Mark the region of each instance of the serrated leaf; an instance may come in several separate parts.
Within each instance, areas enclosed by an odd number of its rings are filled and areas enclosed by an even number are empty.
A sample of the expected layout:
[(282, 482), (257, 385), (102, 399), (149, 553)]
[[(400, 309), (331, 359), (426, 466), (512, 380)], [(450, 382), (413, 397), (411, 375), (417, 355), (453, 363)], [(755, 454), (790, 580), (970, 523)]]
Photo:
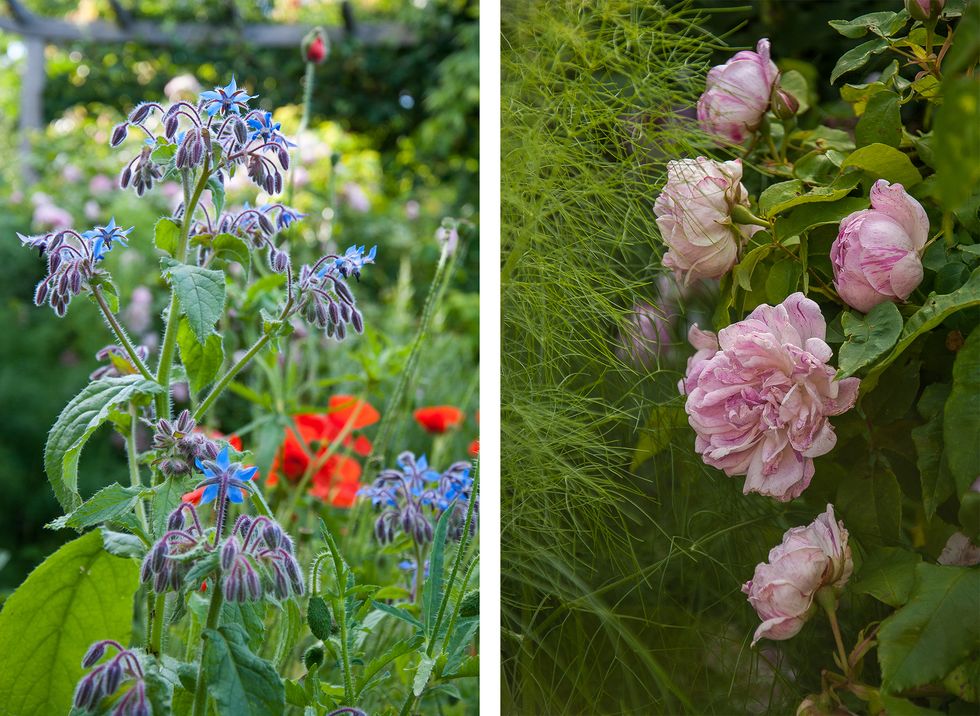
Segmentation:
[(71, 708), (75, 686), (85, 671), (80, 660), (92, 643), (106, 638), (129, 644), (131, 634), (133, 597), (138, 585), (139, 566), (135, 561), (112, 556), (103, 550), (102, 535), (97, 531), (92, 531), (62, 546), (31, 573), (23, 583), (4, 603), (0, 618), (0, 691), (3, 696), (1, 711), (11, 714), (67, 714)]
[(111, 520), (131, 511), (144, 490), (140, 487), (125, 487), (116, 482), (102, 489), (71, 512), (58, 518), (46, 526), (52, 529), (60, 529), (71, 527), (79, 530)]
[(180, 352), (181, 361), (185, 368), (192, 392), (197, 393), (212, 382), (219, 372), (224, 360), (224, 352), (222, 338), (219, 334), (212, 332), (203, 343), (199, 342), (187, 319), (181, 318), (178, 325), (177, 342)]
[(203, 635), (209, 642), (205, 657), (204, 666), (209, 693), (219, 716), (281, 716), (285, 708), (285, 692), (283, 683), (271, 663), (257, 656), (248, 649), (245, 631), (239, 625), (226, 625), (216, 629), (205, 629)]
[(942, 678), (967, 658), (980, 642), (980, 597), (980, 570), (923, 564), (915, 566), (915, 581), (908, 603), (882, 622), (878, 635), (878, 650), (883, 680), (883, 690), (894, 694)]
[(897, 148), (901, 142), (903, 129), (900, 113), (899, 95), (890, 91), (883, 91), (873, 95), (868, 101), (865, 110), (855, 128), (855, 139), (858, 147), (864, 147), (878, 142), (885, 145)]
[(893, 607), (899, 607), (907, 602), (914, 582), (914, 568), (923, 560), (919, 554), (899, 548), (883, 547), (872, 551), (866, 558), (849, 586), (855, 593), (868, 594)]
[(849, 167), (858, 167), (875, 179), (885, 179), (892, 183), (900, 183), (907, 189), (922, 181), (922, 177), (919, 171), (912, 163), (907, 155), (895, 148), (881, 143), (873, 143), (855, 150), (850, 154), (840, 167), (842, 171)]
[(903, 10), (897, 12), (882, 11), (866, 14), (850, 20), (832, 20), (827, 23), (840, 34), (847, 38), (854, 39), (864, 36), (869, 31), (885, 36), (893, 35), (904, 27), (909, 18), (907, 11)]
[(841, 75), (861, 68), (875, 55), (885, 51), (889, 43), (884, 39), (879, 38), (861, 44), (842, 55), (836, 64), (831, 74), (830, 81), (833, 85)]
[(943, 433), (946, 459), (958, 494), (967, 492), (980, 475), (980, 450), (977, 445), (980, 434), (980, 339), (980, 328), (974, 328), (957, 354), (953, 367), (952, 388), (944, 409), (943, 422)]
[(172, 220), (167, 218), (162, 218), (155, 224), (154, 235), (154, 245), (171, 257), (177, 256), (176, 255), (180, 232), (180, 226)]
[(891, 302), (884, 302), (874, 307), (864, 316), (852, 311), (842, 313), (841, 324), (846, 338), (839, 351), (839, 378), (851, 376), (861, 369), (871, 364), (894, 346), (902, 330), (903, 325), (901, 315), (897, 307)]
[(952, 293), (944, 295), (930, 293), (922, 307), (907, 320), (896, 345), (886, 359), (877, 364), (862, 382), (861, 389), (862, 394), (874, 388), (881, 373), (919, 337), (938, 325), (955, 312), (980, 305), (980, 268), (974, 270), (966, 284)]
[(203, 344), (212, 333), (215, 325), (223, 313), (225, 300), (225, 276), (223, 272), (180, 263), (164, 258), (163, 262), (165, 273), (170, 279), (176, 293), (181, 313), (186, 318), (198, 341)]
[(137, 375), (120, 377), (102, 378), (87, 385), (62, 411), (48, 435), (44, 455), (45, 470), (57, 498), (64, 509), (73, 510), (83, 502), (77, 491), (77, 467), (81, 452), (86, 442), (100, 425), (108, 418), (110, 410), (116, 405), (127, 402), (138, 396), (153, 396), (163, 389), (155, 382), (144, 379)]
[(418, 666), (413, 682), (413, 693), (417, 698), (423, 692), (431, 674), (436, 661), (436, 656), (431, 656), (423, 655)]

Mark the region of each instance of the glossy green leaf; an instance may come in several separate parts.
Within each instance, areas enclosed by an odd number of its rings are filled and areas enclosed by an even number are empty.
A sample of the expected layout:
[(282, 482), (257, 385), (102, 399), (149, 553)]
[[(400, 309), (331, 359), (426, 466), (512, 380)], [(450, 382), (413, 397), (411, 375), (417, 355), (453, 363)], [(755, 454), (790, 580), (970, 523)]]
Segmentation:
[(223, 272), (163, 259), (165, 274), (169, 277), (177, 296), (181, 313), (185, 316), (198, 341), (203, 344), (212, 333), (215, 325), (222, 315), (225, 301), (225, 276)]
[(848, 529), (865, 548), (874, 546), (898, 544), (901, 531), (902, 507), (902, 492), (894, 473), (884, 460), (878, 459), (871, 470), (851, 469), (850, 477), (840, 483), (835, 504), (840, 510), (844, 522)]
[(781, 74), (779, 82), (780, 87), (789, 93), (796, 99), (799, 105), (797, 112), (798, 115), (805, 113), (809, 108), (809, 91), (807, 81), (803, 74), (796, 70), (788, 70)]
[(865, 14), (851, 20), (832, 20), (827, 23), (840, 34), (847, 38), (854, 39), (864, 36), (870, 31), (883, 36), (891, 36), (903, 28), (908, 21), (910, 15), (904, 10), (897, 12), (882, 11)]
[(112, 639), (129, 644), (132, 627), (133, 597), (138, 585), (139, 565), (134, 560), (115, 557), (104, 551), (101, 533), (95, 530), (65, 544), (45, 560), (6, 601), (0, 614), (0, 688), (3, 698), (0, 710), (8, 714), (65, 714), (69, 712), (76, 684), (86, 670), (81, 667), (81, 659), (92, 643), (104, 639)]
[(961, 288), (949, 294), (941, 295), (930, 293), (922, 307), (907, 320), (896, 344), (887, 358), (876, 365), (862, 382), (861, 388), (862, 394), (874, 388), (882, 371), (895, 360), (919, 337), (935, 327), (955, 312), (980, 305), (980, 268), (974, 270), (969, 279)]
[(140, 487), (125, 487), (116, 482), (102, 489), (71, 512), (58, 518), (46, 526), (52, 529), (62, 529), (68, 527), (80, 529), (93, 526), (116, 518), (131, 511), (144, 490)]
[(239, 625), (226, 625), (216, 629), (207, 629), (202, 633), (209, 643), (204, 662), (204, 675), (207, 680), (207, 688), (219, 716), (281, 716), (285, 708), (285, 692), (283, 683), (271, 663), (257, 656), (248, 649), (245, 631)]
[(786, 257), (774, 264), (766, 275), (765, 284), (765, 294), (769, 303), (774, 305), (781, 302), (788, 296), (796, 291), (802, 271), (802, 265), (794, 258)]
[(868, 208), (869, 200), (865, 197), (847, 197), (833, 202), (812, 204), (797, 207), (785, 216), (776, 217), (775, 232), (777, 240), (782, 241), (789, 237), (803, 234), (813, 227), (830, 224), (839, 224), (842, 219), (854, 212)]
[(898, 308), (892, 302), (884, 302), (874, 307), (865, 316), (849, 310), (841, 315), (841, 324), (846, 338), (839, 351), (839, 378), (851, 376), (861, 369), (871, 364), (894, 346), (902, 330), (903, 322)]
[(196, 393), (211, 383), (219, 372), (224, 360), (224, 352), (222, 338), (219, 334), (212, 332), (203, 343), (199, 342), (187, 319), (181, 318), (178, 325), (177, 342), (179, 348), (181, 361), (186, 371), (191, 390)]
[(892, 607), (899, 607), (907, 602), (914, 582), (914, 569), (922, 560), (921, 555), (900, 548), (882, 547), (869, 553), (848, 588), (857, 593), (870, 595)]
[(95, 431), (109, 416), (110, 411), (113, 407), (141, 396), (153, 396), (163, 389), (156, 383), (145, 379), (138, 375), (104, 378), (92, 382), (70, 401), (62, 411), (48, 435), (44, 456), (45, 470), (57, 498), (64, 509), (73, 510), (83, 502), (77, 491), (77, 471), (79, 458), (84, 445)]
[(907, 190), (922, 181), (922, 177), (919, 171), (912, 163), (907, 155), (895, 148), (881, 143), (873, 143), (855, 150), (849, 155), (842, 165), (842, 171), (848, 167), (858, 167), (875, 179), (885, 179), (892, 183), (901, 183)]
[(901, 142), (903, 128), (900, 113), (899, 96), (892, 91), (886, 91), (875, 94), (868, 100), (866, 108), (855, 128), (855, 139), (858, 147), (868, 146), (877, 142), (892, 147), (898, 147)]
[(861, 68), (875, 55), (885, 51), (888, 46), (887, 41), (879, 38), (861, 44), (842, 55), (836, 64), (831, 74), (830, 81), (833, 85), (841, 75)]
[(980, 642), (980, 595), (980, 570), (923, 564), (915, 566), (915, 581), (908, 603), (884, 621), (878, 633), (878, 651), (883, 680), (883, 690), (894, 694), (942, 678), (967, 658)]
[(943, 430), (946, 458), (959, 495), (966, 492), (980, 475), (980, 450), (977, 445), (980, 434), (980, 328), (975, 328), (957, 353), (953, 368), (952, 390), (944, 408)]

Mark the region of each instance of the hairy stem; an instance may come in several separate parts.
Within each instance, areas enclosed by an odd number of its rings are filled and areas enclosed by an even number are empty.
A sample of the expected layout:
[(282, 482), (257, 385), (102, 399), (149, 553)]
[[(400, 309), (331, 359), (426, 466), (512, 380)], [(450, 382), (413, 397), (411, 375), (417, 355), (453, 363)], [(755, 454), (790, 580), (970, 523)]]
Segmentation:
[[(471, 491), (464, 527), (449, 579), (446, 585), (434, 626), (432, 635), (426, 650), (427, 656), (432, 656), (438, 636), (440, 627), (448, 605), (451, 593), (451, 588), (454, 583), (469, 540), (479, 481), (479, 463), (477, 463), (477, 469)], [(449, 638), (448, 631), (445, 638)]]
[[(176, 345), (178, 311), (176, 289), (172, 287), (165, 331), (160, 356), (156, 380), (165, 390), (156, 398), (157, 418), (169, 418), (171, 414), (170, 391), (170, 378)], [(176, 251), (175, 259), (180, 262), (184, 262), (186, 257), (189, 233), (194, 214), (210, 175), (210, 157), (206, 156), (200, 177), (190, 196), (186, 193), (189, 185), (185, 174), (184, 189), (184, 209)]]
[[(206, 716), (207, 692), (204, 673), (206, 656), (209, 642), (206, 634), (202, 634), (198, 672), (196, 681), (193, 710), (193, 716)], [(219, 621), (223, 598), (222, 592), (215, 579), (214, 587), (204, 629), (212, 630), (217, 628)]]
[(144, 378), (148, 380), (154, 380), (153, 376), (140, 358), (125, 331), (108, 306), (100, 286), (92, 286), (92, 292), (103, 315), (116, 337), (119, 343), (126, 352), (131, 362)]
[[(139, 422), (136, 403), (130, 403), (129, 412), (131, 419), (130, 431), (127, 437), (127, 455), (129, 467), (131, 487), (142, 487), (142, 483), (139, 470), (136, 441), (136, 433)], [(147, 536), (151, 535), (144, 500), (138, 499), (136, 506), (136, 513), (142, 527)]]
[(152, 614), (152, 621), (149, 640), (149, 652), (157, 656), (161, 656), (161, 651), (163, 627), (165, 604), (165, 594), (159, 594), (154, 597), (151, 593), (148, 597), (148, 604), (152, 604), (151, 612)]

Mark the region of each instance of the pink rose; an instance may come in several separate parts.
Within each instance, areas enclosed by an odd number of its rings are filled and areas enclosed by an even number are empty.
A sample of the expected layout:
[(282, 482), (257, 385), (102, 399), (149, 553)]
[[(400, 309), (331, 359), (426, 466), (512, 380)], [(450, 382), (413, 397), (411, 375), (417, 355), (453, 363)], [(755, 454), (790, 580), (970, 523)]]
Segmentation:
[(827, 586), (840, 593), (854, 570), (847, 532), (842, 523), (835, 519), (833, 506), (828, 504), (827, 510), (808, 526), (792, 528), (785, 533), (781, 544), (770, 550), (767, 563), (757, 565), (753, 578), (741, 588), (762, 621), (754, 633), (753, 645), (761, 639), (784, 640), (796, 635), (817, 608), (814, 598), (820, 588)]
[(828, 417), (846, 412), (856, 401), (859, 379), (834, 380), (835, 370), (827, 364), (833, 353), (825, 341), (826, 323), (816, 303), (797, 292), (775, 307), (761, 304), (745, 319), (718, 332), (718, 350), (709, 356), (713, 347), (711, 335), (692, 328), (691, 341), (700, 351), (689, 361), (687, 375), (679, 387), (687, 397), (685, 408), (697, 436), (695, 448), (706, 464), (724, 470), (728, 476), (746, 475), (743, 493), (757, 492), (786, 502), (799, 496), (809, 484), (814, 473), (813, 458), (831, 451), (837, 439)]
[(719, 278), (732, 268), (737, 260), (739, 248), (746, 238), (762, 228), (754, 225), (737, 225), (732, 222), (731, 213), (736, 205), (749, 207), (748, 195), (741, 183), (742, 167), (740, 160), (717, 162), (701, 157), (668, 162), (668, 182), (655, 202), (654, 210), (658, 227), (669, 248), (663, 259), (664, 265), (674, 270), (676, 276), (686, 285), (692, 280), (703, 278)]
[(922, 280), (923, 270), (920, 258), (928, 239), (929, 221), (920, 203), (908, 195), (901, 184), (890, 184), (884, 180), (878, 180), (871, 189), (870, 198), (872, 208), (852, 213), (841, 222), (838, 236), (831, 248), (831, 257), (835, 286), (842, 299), (850, 306), (865, 313), (875, 306), (886, 301), (905, 301)]
[(778, 68), (770, 59), (770, 44), (768, 39), (760, 39), (755, 52), (742, 50), (724, 64), (711, 69), (707, 76), (706, 89), (699, 99), (697, 107), (698, 120), (705, 131), (736, 143), (740, 143), (757, 130), (769, 106), (771, 94), (779, 76)]

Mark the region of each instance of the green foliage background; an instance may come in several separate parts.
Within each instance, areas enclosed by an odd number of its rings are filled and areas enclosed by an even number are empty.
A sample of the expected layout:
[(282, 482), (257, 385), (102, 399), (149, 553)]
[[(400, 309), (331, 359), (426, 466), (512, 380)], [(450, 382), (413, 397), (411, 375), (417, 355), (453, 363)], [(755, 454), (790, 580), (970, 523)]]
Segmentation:
[[(800, 638), (748, 648), (758, 619), (739, 589), (787, 528), (811, 521), (868, 460), (859, 419), (841, 421), (839, 452), (816, 463), (820, 479), (802, 500), (784, 506), (757, 495), (742, 496), (740, 482), (702, 465), (675, 391), (690, 350), (683, 333), (695, 321), (710, 325), (718, 288), (701, 287), (681, 302), (670, 348), (641, 366), (624, 349), (638, 329), (627, 317), (637, 300), (657, 304), (662, 247), (651, 210), (671, 159), (709, 154), (713, 146), (690, 120), (708, 68), (768, 36), (781, 69), (798, 69), (809, 81), (813, 109), (800, 124), (854, 128), (854, 110), (827, 81), (838, 58), (858, 42), (839, 37), (825, 22), (879, 10), (899, 11), (901, 3), (867, 2), (633, 3), (614, 0), (590, 4), (543, 0), (504, 4), (502, 48), (502, 297), (503, 339), (502, 418), (503, 708), (505, 713), (690, 713), (694, 714), (793, 713), (807, 694), (820, 691), (820, 673), (835, 645), (826, 619), (811, 619)], [(902, 370), (918, 370), (919, 362), (901, 360), (887, 379), (904, 390), (883, 390), (866, 401), (881, 444), (907, 454), (907, 413), (915, 396)], [(853, 635), (892, 610), (856, 588), (845, 594), (840, 613), (842, 632)], [(918, 550), (934, 560), (952, 527), (937, 519), (929, 533), (908, 529)], [(948, 374), (951, 360), (939, 330), (925, 345), (929, 379)], [(855, 501), (844, 523), (878, 525), (864, 502)], [(888, 62), (882, 56), (844, 81), (858, 83)], [(910, 132), (923, 127), (922, 113), (908, 109), (901, 119)], [(634, 462), (634, 447), (661, 449), (653, 460)], [(946, 325), (967, 332), (976, 319), (963, 313)], [(863, 677), (871, 684), (881, 680), (872, 658)], [(757, 174), (745, 180), (752, 195), (761, 192)], [(948, 503), (942, 518), (956, 525), (955, 511)], [(861, 534), (862, 544), (874, 544), (873, 534)], [(919, 490), (902, 483), (905, 495)]]

